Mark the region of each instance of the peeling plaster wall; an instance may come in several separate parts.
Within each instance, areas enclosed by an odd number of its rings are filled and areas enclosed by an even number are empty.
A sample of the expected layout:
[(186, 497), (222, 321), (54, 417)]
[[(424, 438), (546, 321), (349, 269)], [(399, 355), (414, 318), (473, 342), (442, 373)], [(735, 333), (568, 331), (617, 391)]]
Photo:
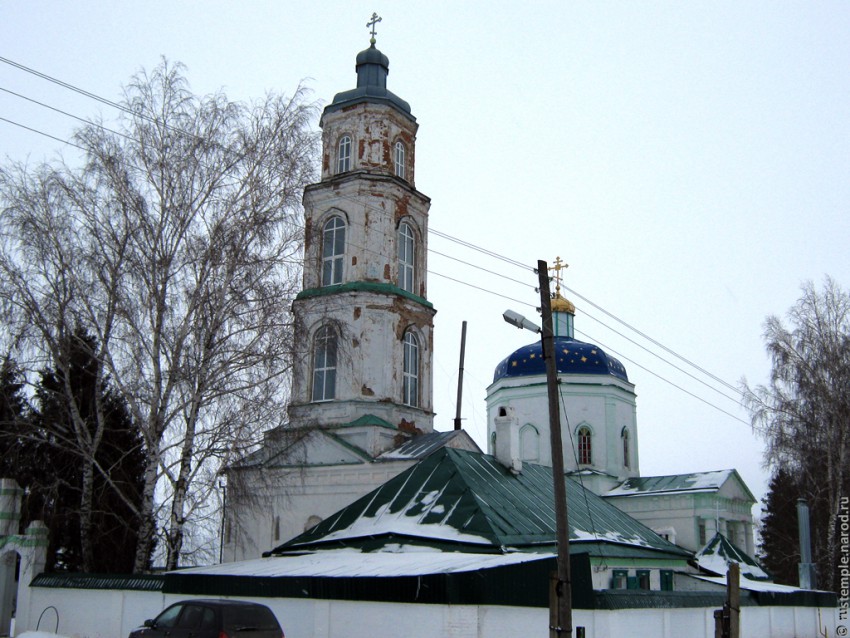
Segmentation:
[[(340, 345), (337, 360), (336, 400), (328, 402), (311, 403), (310, 355), (303, 356), (299, 366), (300, 370), (293, 378), (291, 417), (309, 419), (324, 425), (349, 423), (364, 413), (374, 414), (397, 426), (405, 419), (425, 432), (433, 430), (432, 397), (432, 371), (433, 351), (431, 347), (434, 311), (413, 301), (398, 296), (356, 291), (296, 301), (296, 313), (305, 326), (305, 344), (312, 344), (312, 336), (319, 327), (329, 322), (339, 327)], [(414, 327), (420, 343), (420, 404), (417, 408), (402, 405), (403, 333), (409, 327)]]
[(387, 175), (395, 175), (394, 158), (394, 145), (396, 141), (402, 141), (406, 148), (406, 179), (413, 186), (415, 182), (415, 143), (418, 124), (389, 106), (365, 102), (326, 114), (322, 118), (322, 143), (323, 147), (322, 164), (322, 181), (329, 179), (336, 170), (337, 150), (339, 139), (344, 135), (349, 135), (352, 140), (351, 171), (366, 170)]

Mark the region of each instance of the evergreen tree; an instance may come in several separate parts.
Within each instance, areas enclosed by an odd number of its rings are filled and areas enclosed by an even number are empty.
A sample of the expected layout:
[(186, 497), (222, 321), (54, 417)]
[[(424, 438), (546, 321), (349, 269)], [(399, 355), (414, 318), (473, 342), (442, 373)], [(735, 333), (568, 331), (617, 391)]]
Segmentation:
[(28, 417), (28, 405), (23, 391), (24, 385), (24, 380), (15, 362), (7, 357), (0, 364), (0, 454), (0, 477), (11, 477), (11, 468), (20, 467), (23, 462), (22, 455), (23, 441), (21, 432)]
[[(145, 461), (141, 437), (132, 424), (127, 408), (111, 389), (94, 356), (96, 341), (83, 330), (76, 330), (61, 350), (66, 354), (49, 369), (42, 371), (35, 395), (36, 409), (29, 409), (23, 393), (23, 379), (11, 362), (6, 360), (0, 369), (0, 474), (13, 478), (24, 488), (22, 526), (36, 519), (44, 521), (50, 531), (46, 569), (50, 571), (86, 571), (108, 573), (132, 572), (134, 565)], [(87, 471), (92, 477), (90, 489), (83, 489)]]
[(763, 565), (778, 583), (797, 586), (799, 581), (798, 566), (800, 559), (798, 536), (797, 500), (801, 497), (800, 487), (791, 472), (780, 467), (772, 475), (764, 501), (764, 513), (761, 524), (760, 558)]
[(26, 528), (35, 519), (43, 520), (45, 492), (42, 488), (46, 472), (51, 466), (50, 458), (46, 451), (43, 433), (33, 427), (33, 413), (24, 391), (26, 380), (15, 362), (6, 357), (0, 366), (0, 477), (14, 479), (23, 490), (23, 500), (21, 508), (21, 524), (19, 532)]

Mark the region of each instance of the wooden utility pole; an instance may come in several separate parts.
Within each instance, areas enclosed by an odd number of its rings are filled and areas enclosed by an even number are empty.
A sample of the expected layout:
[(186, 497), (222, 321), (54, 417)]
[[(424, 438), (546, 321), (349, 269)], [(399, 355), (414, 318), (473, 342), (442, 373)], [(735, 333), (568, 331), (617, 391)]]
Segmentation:
[(727, 602), (729, 617), (729, 638), (739, 638), (740, 634), (740, 567), (738, 563), (731, 562), (727, 574)]
[(546, 261), (538, 260), (539, 285), (541, 300), (542, 328), (542, 349), (546, 369), (549, 412), (549, 421), (556, 524), (557, 560), (557, 580), (553, 588), (555, 597), (550, 597), (550, 638), (572, 637), (571, 583), (570, 570), (570, 559), (568, 533), (568, 520), (562, 438), (560, 418), (558, 384), (555, 354), (548, 267)]

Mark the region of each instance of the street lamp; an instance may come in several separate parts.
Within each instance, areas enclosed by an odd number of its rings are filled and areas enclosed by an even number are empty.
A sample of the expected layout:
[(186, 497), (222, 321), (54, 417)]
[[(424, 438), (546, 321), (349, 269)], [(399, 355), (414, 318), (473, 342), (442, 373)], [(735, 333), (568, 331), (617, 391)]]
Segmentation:
[(546, 369), (549, 410), (549, 423), (556, 524), (557, 566), (557, 581), (554, 588), (554, 595), (550, 594), (550, 638), (572, 637), (572, 626), (570, 560), (568, 533), (568, 518), (563, 453), (558, 394), (557, 368), (554, 354), (551, 303), (547, 263), (540, 259), (537, 266), (541, 299), (542, 329), (520, 314), (510, 310), (503, 313), (504, 320), (514, 326), (541, 334), (542, 350)]
[(506, 322), (519, 328), (528, 330), (537, 333), (541, 333), (541, 328), (517, 312), (510, 310), (506, 310), (503, 314), (503, 318)]

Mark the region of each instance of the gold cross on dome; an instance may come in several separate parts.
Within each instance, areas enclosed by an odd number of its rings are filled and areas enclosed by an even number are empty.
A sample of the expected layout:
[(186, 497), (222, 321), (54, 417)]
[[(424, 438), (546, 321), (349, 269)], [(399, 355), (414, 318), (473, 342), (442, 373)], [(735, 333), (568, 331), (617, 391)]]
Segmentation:
[(370, 21), (366, 25), (367, 27), (371, 27), (371, 37), (370, 41), (373, 45), (375, 42), (376, 28), (376, 24), (382, 21), (382, 17), (378, 16), (376, 12), (373, 12)]
[(555, 271), (554, 277), (556, 284), (556, 292), (555, 290), (556, 297), (560, 295), (561, 271), (566, 269), (569, 266), (558, 256), (555, 260), (554, 265), (549, 267), (548, 270)]

